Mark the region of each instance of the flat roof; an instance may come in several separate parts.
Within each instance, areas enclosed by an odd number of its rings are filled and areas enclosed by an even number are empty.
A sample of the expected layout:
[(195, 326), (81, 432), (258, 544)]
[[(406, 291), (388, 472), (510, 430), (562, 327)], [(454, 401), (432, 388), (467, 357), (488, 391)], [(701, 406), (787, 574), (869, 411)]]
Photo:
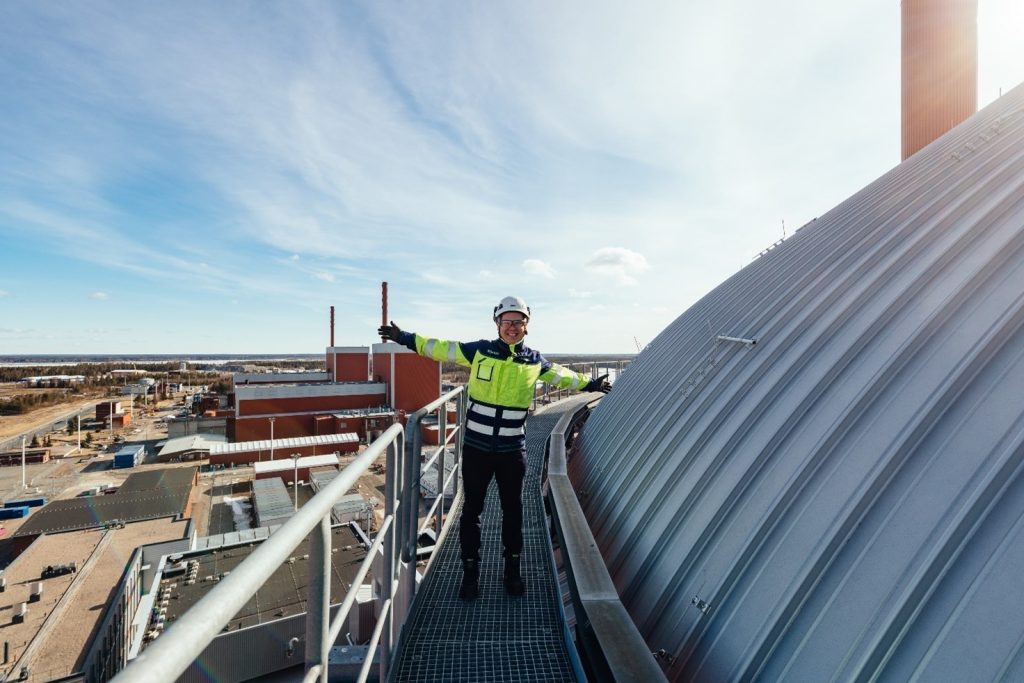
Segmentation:
[(145, 446), (141, 444), (124, 445), (115, 453), (115, 457), (126, 455), (136, 456), (141, 451), (145, 451)]
[(235, 385), (236, 404), (241, 401), (261, 399), (305, 398), (327, 396), (366, 396), (382, 394), (386, 393), (386, 385), (382, 383), (366, 381), (358, 382), (293, 384), (273, 384)]
[(173, 438), (166, 440), (158, 455), (163, 456), (198, 450), (208, 450), (217, 445), (222, 444), (227, 442), (227, 437), (222, 435), (210, 434), (193, 434), (180, 437)]
[(254, 471), (256, 475), (281, 471), (291, 470), (295, 467), (304, 468), (338, 465), (339, 459), (337, 455), (333, 454), (325, 454), (321, 455), (301, 457), (294, 463), (291, 458), (280, 458), (272, 460), (261, 461), (253, 463)]
[[(118, 583), (127, 559), (143, 543), (164, 541), (182, 537), (188, 524), (160, 519), (102, 532), (82, 530), (58, 536), (41, 536), (5, 570), (7, 590), (0, 594), (0, 610), (13, 610), (18, 603), (27, 601), (32, 582), (42, 581), (43, 600), (29, 604), (28, 618), (21, 624), (9, 623), (4, 626), (5, 638), (11, 642), (11, 661), (0, 669), (10, 676), (25, 663), (48, 680), (66, 676), (79, 669), (97, 625), (106, 611), (95, 607), (109, 600), (112, 587)], [(74, 573), (41, 580), (40, 571), (47, 565), (65, 564), (74, 561), (78, 567)], [(34, 650), (28, 661), (21, 661), (30, 642)], [(68, 602), (55, 614), (58, 602), (66, 596)]]
[[(27, 662), (36, 672), (48, 671), (48, 679), (68, 675), (80, 670), (93, 639), (93, 633), (106, 613), (106, 609), (94, 609), (98, 605), (109, 604), (111, 588), (118, 585), (127, 561), (139, 545), (181, 539), (188, 525), (183, 521), (172, 521), (165, 519), (154, 519), (130, 525), (124, 528), (102, 532), (104, 537), (111, 537), (111, 542), (98, 546), (94, 552), (95, 560), (87, 569), (79, 564), (79, 570), (74, 576), (74, 590), (64, 611), (64, 616), (39, 635), (44, 638), (32, 662)], [(34, 545), (44, 542), (59, 544), (56, 548), (63, 548), (67, 535), (56, 537), (41, 537)], [(102, 537), (95, 531), (81, 531), (76, 533)], [(54, 556), (63, 556), (62, 550), (55, 549)]]
[(257, 384), (281, 382), (286, 383), (317, 382), (326, 382), (330, 377), (330, 373), (317, 371), (315, 372), (279, 372), (263, 373), (241, 372), (233, 374), (233, 381), (236, 386), (243, 386), (249, 384)]
[(57, 533), (106, 526), (115, 521), (130, 522), (179, 515), (183, 513), (192, 490), (197, 468), (167, 468), (163, 469), (152, 469), (131, 474), (114, 494), (83, 497), (54, 501), (32, 514), (29, 519), (13, 536), (17, 537), (48, 533)]
[(210, 455), (220, 455), (244, 452), (269, 450), (272, 444), (275, 449), (284, 449), (296, 447), (316, 446), (359, 442), (358, 434), (351, 432), (320, 435), (314, 436), (307, 436), (283, 439), (246, 441), (242, 442), (212, 444), (210, 448)]
[[(308, 578), (308, 537), (298, 545), (289, 559), (280, 566), (257, 593), (228, 624), (227, 631), (254, 626), (305, 612)], [(172, 554), (168, 557), (181, 557), (177, 564), (188, 566), (194, 562), (198, 569), (195, 583), (186, 583), (187, 572), (167, 578), (162, 574), (159, 579), (159, 590), (168, 590), (172, 599), (168, 601), (166, 619), (169, 625), (195, 604), (225, 576), (233, 570), (257, 548), (260, 541), (255, 540), (244, 544)], [(331, 528), (331, 573), (330, 602), (335, 605), (344, 599), (366, 554), (361, 539), (348, 524)], [(164, 569), (165, 574), (170, 564), (169, 560)]]

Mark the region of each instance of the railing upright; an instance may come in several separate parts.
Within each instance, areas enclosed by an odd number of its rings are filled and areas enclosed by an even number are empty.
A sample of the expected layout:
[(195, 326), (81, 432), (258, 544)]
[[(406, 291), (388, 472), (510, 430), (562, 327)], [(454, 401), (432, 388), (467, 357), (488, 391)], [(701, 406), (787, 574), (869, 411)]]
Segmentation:
[[(392, 425), (329, 484), (271, 536), (117, 675), (116, 683), (145, 683), (175, 680), (198, 658), (213, 639), (310, 533), (310, 575), (305, 640), (306, 683), (318, 680), (326, 682), (330, 648), (344, 626), (355, 597), (355, 591), (350, 592), (332, 621), (329, 617), (331, 560), (330, 517), (332, 507), (385, 450), (389, 472), (401, 466), (399, 454), (405, 450), (402, 425)], [(395, 625), (391, 608), (398, 582), (394, 573), (401, 566), (393, 561), (393, 556), (401, 547), (401, 539), (396, 537), (395, 518), (405, 512), (399, 506), (409, 500), (415, 503), (419, 495), (406, 490), (400, 503), (393, 481), (387, 488), (385, 518), (352, 585), (358, 585), (365, 576), (375, 553), (383, 547), (382, 605), (380, 618), (361, 678), (366, 680), (377, 639), (381, 637), (380, 680), (386, 680)]]
[(309, 592), (307, 598), (305, 662), (307, 672), (317, 669), (316, 679), (323, 683), (327, 682), (327, 662), (330, 646), (327, 637), (329, 630), (329, 599), (331, 563), (331, 545), (329, 517), (323, 517), (311, 535), (309, 547), (310, 559), (308, 568), (309, 576)]
[[(329, 652), (344, 628), (357, 593), (350, 590), (332, 619), (330, 614), (331, 542), (331, 508), (382, 453), (386, 458), (385, 503), (383, 520), (364, 560), (353, 579), (353, 588), (362, 584), (375, 558), (380, 555), (380, 613), (357, 681), (367, 681), (376, 650), (379, 654), (378, 675), (383, 682), (387, 677), (406, 611), (415, 597), (421, 466), (422, 422), (424, 417), (440, 409), (438, 449), (423, 465), (424, 471), (436, 464), (438, 493), (432, 508), (426, 512), (423, 529), (435, 526), (440, 537), (446, 511), (445, 490), (457, 480), (462, 454), (462, 438), (467, 392), (463, 385), (410, 415), (405, 427), (392, 425), (331, 482), (174, 624), (117, 676), (117, 683), (147, 683), (153, 680), (173, 680), (182, 674), (302, 541), (309, 535), (309, 578), (304, 651), (304, 683), (327, 682)], [(449, 435), (446, 403), (457, 401), (457, 425)], [(447, 448), (454, 449), (454, 468), (446, 476)], [(297, 638), (288, 644), (289, 650), (299, 644)]]
[[(381, 639), (380, 680), (387, 680), (387, 674), (391, 652), (391, 644), (396, 637), (394, 619), (393, 603), (398, 585), (396, 574), (401, 567), (401, 562), (396, 562), (396, 551), (400, 550), (401, 544), (397, 525), (388, 530), (385, 538), (383, 552), (383, 577), (381, 578), (382, 596), (387, 596), (382, 608), (381, 620), (385, 622)], [(401, 519), (400, 515), (404, 512), (401, 508), (403, 504), (411, 508), (416, 508), (416, 498), (407, 487), (403, 492), (404, 501), (399, 502), (397, 482), (403, 479), (404, 470), (402, 452), (397, 446), (395, 441), (388, 444), (385, 471), (390, 473), (394, 467), (395, 476), (385, 476), (385, 517)], [(414, 573), (416, 567), (412, 566), (407, 573)]]

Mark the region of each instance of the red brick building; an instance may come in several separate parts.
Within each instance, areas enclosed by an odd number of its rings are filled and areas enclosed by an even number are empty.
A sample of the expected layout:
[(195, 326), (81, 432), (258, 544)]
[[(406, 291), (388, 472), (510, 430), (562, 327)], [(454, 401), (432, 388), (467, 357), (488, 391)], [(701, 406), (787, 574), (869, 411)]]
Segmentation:
[(403, 346), (396, 343), (373, 344), (373, 377), (376, 381), (385, 383), (388, 389), (387, 402), (392, 408), (409, 413), (416, 411), (439, 397), (441, 393), (441, 364), (437, 362), (419, 355)]
[(387, 343), (364, 347), (327, 347), (325, 357), (327, 372), (277, 373), (238, 373), (233, 376), (233, 415), (228, 428), (228, 436), (234, 443), (319, 436), (354, 432), (361, 440), (371, 440), (402, 416), (417, 410), (441, 395), (441, 363), (420, 356), (397, 344)]
[[(275, 439), (336, 433), (339, 420), (333, 414), (352, 410), (386, 406), (386, 387), (383, 383), (352, 382), (339, 384), (327, 383), (265, 385), (235, 385), (235, 414), (232, 441), (248, 441), (271, 438), (271, 429)], [(345, 431), (353, 431), (346, 426)]]
[(364, 382), (370, 380), (370, 347), (328, 347), (326, 351), (326, 367), (334, 382)]

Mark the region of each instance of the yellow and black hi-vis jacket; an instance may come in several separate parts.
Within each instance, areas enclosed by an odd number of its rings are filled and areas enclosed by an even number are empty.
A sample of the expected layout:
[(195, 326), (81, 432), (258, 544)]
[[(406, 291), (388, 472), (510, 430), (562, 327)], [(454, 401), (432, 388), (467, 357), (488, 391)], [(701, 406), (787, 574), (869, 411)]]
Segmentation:
[(465, 342), (438, 340), (402, 331), (399, 342), (419, 354), (437, 361), (447, 361), (470, 367), (468, 398), (464, 443), (483, 450), (504, 452), (521, 450), (525, 445), (525, 422), (538, 380), (559, 388), (583, 391), (592, 390), (592, 378), (555, 364), (521, 342), (513, 347), (500, 339)]

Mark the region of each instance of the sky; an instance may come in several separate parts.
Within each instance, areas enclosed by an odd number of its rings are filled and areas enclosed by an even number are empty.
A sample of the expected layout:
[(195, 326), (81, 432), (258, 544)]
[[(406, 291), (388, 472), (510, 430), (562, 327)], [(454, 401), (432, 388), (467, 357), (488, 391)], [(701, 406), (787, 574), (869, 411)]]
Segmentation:
[[(630, 353), (645, 345), (692, 304), (775, 242), (839, 203), (899, 163), (899, 1), (720, 0), (716, 2), (471, 0), (425, 2), (77, 2), (6, 0), (0, 11), (0, 354), (321, 353), (329, 343), (329, 306), (336, 306), (336, 345), (363, 346), (378, 342), (382, 280), (389, 283), (389, 315), (401, 328), (451, 340), (494, 337), (491, 309), (505, 295), (522, 296), (533, 309), (528, 344), (546, 353)], [(1024, 1), (979, 0), (979, 107), (1024, 80)]]

